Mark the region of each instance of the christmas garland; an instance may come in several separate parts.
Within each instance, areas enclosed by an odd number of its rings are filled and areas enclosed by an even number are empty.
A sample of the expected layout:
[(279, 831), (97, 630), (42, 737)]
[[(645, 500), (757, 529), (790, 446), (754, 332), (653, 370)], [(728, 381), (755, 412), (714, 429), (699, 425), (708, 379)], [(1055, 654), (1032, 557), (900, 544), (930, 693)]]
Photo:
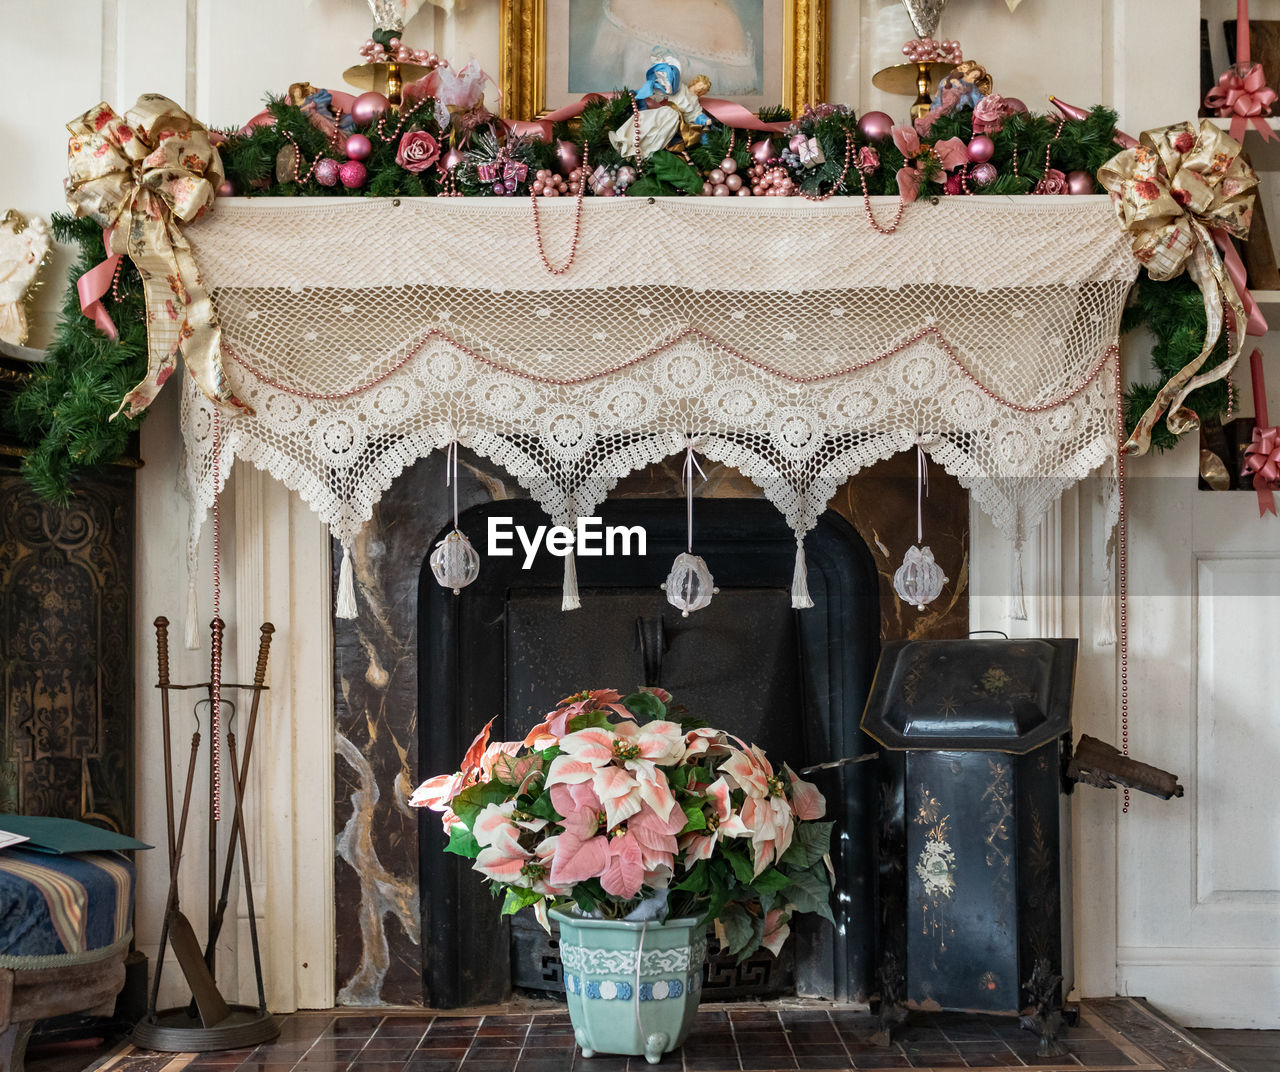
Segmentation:
[[(511, 132), (482, 110), (453, 114), (429, 97), (351, 124), (350, 118), (316, 114), (316, 106), (272, 97), (265, 112), (244, 129), (216, 134), (226, 179), (220, 196), (502, 196), (544, 194), (656, 196), (766, 192), (817, 197), (903, 194), (933, 201), (944, 195), (1064, 193), (1070, 175), (1074, 192), (1094, 192), (1092, 177), (1115, 152), (1115, 112), (1100, 106), (1078, 118), (994, 109), (955, 108), (888, 132), (888, 123), (869, 124), (841, 105), (809, 107), (794, 123), (782, 109), (761, 113), (761, 121), (783, 125), (777, 133), (713, 125), (683, 150), (655, 152), (640, 163), (618, 151), (609, 135), (636, 121), (639, 110), (631, 93), (589, 99), (573, 121), (555, 123), (547, 140)], [(69, 288), (54, 341), (5, 419), (29, 449), (22, 467), (34, 489), (45, 498), (66, 500), (76, 469), (119, 459), (143, 417), (110, 419), (121, 398), (147, 371), (145, 307), (139, 277), (126, 257), (111, 293), (103, 298), (121, 334), (110, 340), (81, 312), (74, 284)], [(1207, 327), (1202, 298), (1186, 275), (1161, 284), (1142, 277), (1124, 317), (1123, 331), (1146, 327), (1156, 337), (1152, 355), (1161, 382), (1132, 385), (1125, 393), (1125, 421), (1131, 428), (1169, 377), (1197, 353)], [(105, 257), (101, 230), (91, 220), (54, 217), (55, 237), (81, 246), (71, 283)], [(1204, 421), (1228, 409), (1229, 387), (1219, 381), (1194, 392), (1186, 402)], [(1161, 418), (1151, 441), (1158, 450), (1170, 448), (1178, 439)], [(1215, 362), (1225, 356), (1225, 335), (1214, 354)], [(990, 139), (976, 153), (975, 137)]]

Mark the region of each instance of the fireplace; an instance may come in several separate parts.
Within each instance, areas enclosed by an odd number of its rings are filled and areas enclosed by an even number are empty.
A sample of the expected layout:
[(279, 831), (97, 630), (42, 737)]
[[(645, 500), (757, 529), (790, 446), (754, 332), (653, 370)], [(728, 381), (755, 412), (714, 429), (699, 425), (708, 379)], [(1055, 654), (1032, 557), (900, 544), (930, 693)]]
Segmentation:
[[(795, 538), (772, 505), (758, 500), (710, 500), (697, 505), (695, 549), (708, 561), (720, 590), (708, 607), (686, 618), (668, 604), (658, 586), (685, 543), (685, 503), (679, 499), (607, 502), (599, 513), (606, 525), (643, 526), (647, 534), (646, 556), (592, 558), (578, 566), (583, 608), (568, 615), (561, 610), (562, 560), (543, 553), (526, 572), (519, 558), (487, 558), (478, 580), (460, 598), (437, 585), (425, 566), (419, 588), (420, 631), (419, 764), (423, 771), (447, 770), (485, 723), (495, 716), (493, 739), (520, 739), (564, 695), (585, 688), (655, 684), (668, 689), (699, 718), (762, 746), (771, 757), (795, 768), (864, 752), (867, 739), (857, 727), (877, 660), (880, 620), (878, 580), (872, 555), (850, 523), (829, 513), (805, 542), (814, 609), (798, 613), (789, 605)], [(438, 1008), (502, 1001), (513, 989), (546, 997), (563, 992), (555, 946), (527, 912), (499, 926), (492, 897), (467, 861), (445, 854), (438, 816), (424, 811), (420, 834), (423, 977), (426, 1003)], [(865, 1000), (872, 966), (872, 779), (868, 767), (853, 765), (817, 776), (838, 826), (836, 927), (805, 916), (778, 959), (765, 952), (741, 965), (712, 952), (704, 985), (707, 1000), (802, 995), (844, 1000)], [(467, 510), (460, 527), (481, 548), (490, 516), (508, 516), (531, 529), (547, 521), (535, 503), (506, 501)]]
[[(483, 721), (507, 709), (504, 691), (482, 720), (474, 703), (467, 724), (450, 729), (441, 721), (438, 689), (457, 690), (458, 673), (432, 670), (429, 645), (466, 645), (475, 629), (495, 627), (464, 612), (476, 598), (474, 586), (457, 598), (422, 580), (422, 563), (452, 519), (442, 454), (406, 468), (380, 500), (352, 550), (359, 618), (334, 624), (334, 771), (336, 999), (341, 1006), (418, 1005), (443, 999), (447, 980), (432, 980), (434, 928), (448, 925), (421, 870), (454, 868), (454, 898), (459, 860), (419, 848), (436, 830), (405, 802), (420, 779), (456, 765), (462, 748)], [(830, 652), (860, 651), (864, 641), (839, 640), (850, 628), (829, 595), (833, 554), (875, 564), (869, 597), (876, 603), (864, 635), (869, 663), (879, 638), (965, 636), (968, 628), (968, 496), (958, 482), (938, 469), (930, 477), (930, 544), (953, 584), (924, 613), (904, 605), (892, 594), (891, 575), (915, 536), (915, 458), (903, 453), (852, 477), (833, 497), (828, 514), (806, 542), (812, 591), (819, 607), (794, 613), (780, 593), (790, 587), (795, 541), (756, 487), (732, 468), (704, 461), (708, 479), (699, 483), (695, 522), (696, 549), (705, 554), (723, 591), (708, 608), (683, 621), (669, 609), (657, 587), (682, 541), (684, 509), (678, 457), (622, 478), (600, 513), (615, 524), (630, 510), (658, 509), (678, 533), (650, 546), (648, 559), (626, 558), (624, 585), (610, 582), (608, 559), (586, 559), (577, 563), (584, 607), (571, 613), (560, 612), (561, 561), (544, 555), (528, 575), (519, 570), (509, 586), (530, 596), (529, 608), (563, 636), (582, 627), (596, 598), (622, 598), (626, 587), (645, 605), (620, 617), (612, 647), (618, 662), (565, 670), (575, 681), (545, 683), (551, 703), (579, 679), (629, 686), (646, 677), (635, 618), (652, 631), (660, 617), (669, 647), (662, 654), (661, 677), (672, 685), (686, 639), (711, 635), (703, 626), (731, 607), (739, 587), (771, 590), (761, 618), (826, 637), (830, 651), (805, 665), (816, 696), (838, 695), (847, 676)], [(483, 506), (535, 525), (549, 523), (497, 465), (463, 450), (460, 457), (459, 503), (464, 512)], [(680, 686), (681, 695), (711, 721), (722, 718), (695, 684)], [(855, 739), (860, 705), (846, 689), (840, 732)], [(755, 543), (755, 562), (713, 548), (713, 540)], [(719, 973), (721, 983), (761, 983), (757, 968)], [(837, 743), (805, 745), (818, 760), (853, 753)], [(480, 931), (493, 931), (498, 906), (483, 892)], [(835, 958), (847, 955), (843, 945), (828, 951), (832, 964), (822, 978), (848, 977)], [(482, 580), (504, 566), (480, 545)], [(505, 648), (486, 664), (505, 690)], [(842, 789), (828, 777), (821, 789), (834, 803)], [(529, 712), (545, 702), (526, 696), (520, 709)], [(435, 624), (470, 632), (449, 638)], [(340, 551), (336, 551), (331, 582), (336, 587)], [(813, 971), (790, 984), (808, 987)], [(432, 736), (453, 733), (457, 746)], [(490, 611), (504, 621), (501, 600)], [(769, 985), (779, 982), (773, 965)]]

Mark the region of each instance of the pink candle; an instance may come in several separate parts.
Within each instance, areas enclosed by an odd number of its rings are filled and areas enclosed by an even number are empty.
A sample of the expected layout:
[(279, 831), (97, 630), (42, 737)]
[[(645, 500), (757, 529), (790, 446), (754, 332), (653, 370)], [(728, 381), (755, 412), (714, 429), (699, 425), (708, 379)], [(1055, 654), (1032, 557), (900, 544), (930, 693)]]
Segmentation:
[(1249, 0), (1237, 0), (1237, 42), (1236, 46), (1237, 64), (1241, 69), (1247, 69), (1250, 64)]
[(1266, 428), (1271, 427), (1268, 417), (1266, 394), (1261, 352), (1256, 349), (1252, 353), (1250, 359), (1251, 374), (1255, 408), (1255, 423), (1258, 428)]

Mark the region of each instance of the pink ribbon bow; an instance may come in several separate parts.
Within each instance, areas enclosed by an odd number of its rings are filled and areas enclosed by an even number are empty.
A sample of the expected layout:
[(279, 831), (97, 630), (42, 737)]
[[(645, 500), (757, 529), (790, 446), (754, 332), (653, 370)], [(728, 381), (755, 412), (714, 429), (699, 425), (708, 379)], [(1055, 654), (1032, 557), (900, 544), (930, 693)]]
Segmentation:
[(1265, 72), (1260, 64), (1252, 63), (1242, 76), (1240, 64), (1228, 68), (1220, 77), (1218, 84), (1207, 94), (1204, 102), (1206, 107), (1215, 111), (1218, 117), (1231, 117), (1230, 135), (1238, 141), (1242, 139), (1248, 124), (1252, 123), (1265, 140), (1275, 137), (1263, 117), (1271, 115), (1271, 105), (1277, 101), (1277, 93), (1266, 84)]
[(1247, 477), (1252, 475), (1254, 488), (1258, 496), (1260, 518), (1267, 512), (1277, 514), (1273, 490), (1280, 486), (1280, 427), (1254, 428), (1252, 442), (1246, 449), (1242, 476)]
[[(80, 276), (76, 285), (82, 313), (93, 320), (98, 329), (113, 340), (118, 339), (118, 332), (108, 312), (101, 301), (112, 285), (122, 254), (108, 252), (106, 259)], [(105, 229), (104, 234), (104, 248), (109, 252), (111, 247), (111, 229)]]

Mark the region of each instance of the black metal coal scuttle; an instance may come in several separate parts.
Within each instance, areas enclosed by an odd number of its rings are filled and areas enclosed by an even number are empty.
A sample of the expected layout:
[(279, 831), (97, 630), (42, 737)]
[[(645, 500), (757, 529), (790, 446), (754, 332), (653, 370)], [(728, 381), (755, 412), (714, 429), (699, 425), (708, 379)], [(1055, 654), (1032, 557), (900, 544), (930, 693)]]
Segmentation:
[(1057, 1040), (1062, 998), (1070, 990), (1072, 966), (1069, 797), (1064, 772), (1071, 748), (1071, 703), (1077, 643), (1074, 639), (892, 641), (884, 647), (861, 727), (881, 745), (878, 817), (878, 951), (882, 1040), (912, 1009), (1023, 1014), (1023, 1024), (1040, 1032), (1042, 1054), (1064, 1053)]

